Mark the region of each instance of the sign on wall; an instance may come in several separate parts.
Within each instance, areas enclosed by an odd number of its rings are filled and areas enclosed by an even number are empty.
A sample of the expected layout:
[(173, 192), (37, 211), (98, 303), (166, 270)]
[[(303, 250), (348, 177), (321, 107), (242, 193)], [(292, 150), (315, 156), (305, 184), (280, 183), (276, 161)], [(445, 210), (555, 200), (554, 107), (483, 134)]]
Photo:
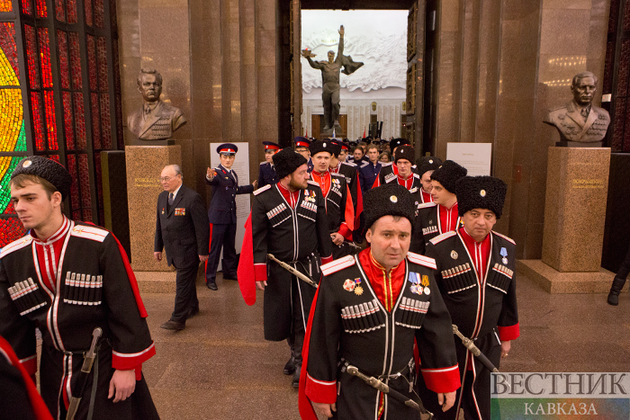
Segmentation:
[(447, 143), (447, 152), (446, 156), (447, 160), (451, 160), (456, 162), (468, 170), (468, 176), (476, 176), (491, 175), (492, 147), (492, 143)]

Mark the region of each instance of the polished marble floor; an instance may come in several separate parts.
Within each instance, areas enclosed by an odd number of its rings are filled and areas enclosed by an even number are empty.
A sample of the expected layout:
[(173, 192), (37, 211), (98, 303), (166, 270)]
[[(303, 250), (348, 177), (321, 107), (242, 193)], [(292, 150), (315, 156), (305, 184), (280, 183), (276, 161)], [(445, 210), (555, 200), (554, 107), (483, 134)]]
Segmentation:
[[(222, 279), (218, 275), (218, 292), (209, 291), (199, 277), (198, 290), (201, 313), (188, 321), (185, 331), (177, 332), (164, 330), (158, 327), (168, 319), (172, 310), (174, 294), (146, 293), (143, 298), (149, 314), (148, 322), (157, 347), (157, 355), (145, 364), (144, 372), (162, 420), (198, 419), (217, 420), (240, 419), (256, 420), (299, 419), (296, 391), (290, 387), (291, 377), (282, 374), (282, 368), (290, 353), (285, 342), (268, 342), (263, 339), (262, 291), (255, 306), (247, 306), (241, 297), (237, 282)], [(549, 294), (527, 278), (520, 276), (518, 286), (521, 337), (514, 342), (509, 357), (502, 362), (501, 370), (529, 372), (537, 371), (560, 372), (592, 371), (597, 372), (630, 371), (630, 293), (623, 293), (618, 307), (608, 306), (605, 294)]]

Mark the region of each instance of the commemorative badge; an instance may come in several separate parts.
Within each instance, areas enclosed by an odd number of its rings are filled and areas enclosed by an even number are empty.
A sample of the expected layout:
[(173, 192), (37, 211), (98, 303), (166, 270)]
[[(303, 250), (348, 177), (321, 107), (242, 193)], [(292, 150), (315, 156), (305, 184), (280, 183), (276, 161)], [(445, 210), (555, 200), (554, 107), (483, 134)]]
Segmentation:
[(500, 255), (504, 258), (502, 258), (502, 263), (505, 265), (509, 264), (508, 263), (507, 255), (508, 255), (507, 249), (504, 247), (502, 247), (500, 251)]
[(349, 292), (353, 292), (355, 289), (356, 284), (353, 280), (349, 279), (346, 279), (344, 282), (343, 286), (344, 290), (348, 291)]
[(431, 292), (429, 288), (429, 287), (425, 287), (424, 290), (424, 294), (428, 296), (428, 294), (429, 296)]
[(185, 216), (186, 212), (186, 209), (184, 208), (175, 208), (174, 211), (174, 215), (177, 216)]
[(165, 213), (165, 209), (163, 208), (161, 212), (162, 215), (166, 214)]
[(360, 278), (356, 278), (354, 281), (356, 285), (355, 289), (354, 287), (354, 292), (357, 296), (361, 296), (363, 293), (363, 289), (361, 285), (361, 280)]
[(418, 273), (416, 272), (410, 272), (408, 276), (408, 280), (411, 284), (410, 289), (411, 292), (415, 294), (422, 294), (423, 292), (423, 288), (420, 283), (421, 283), (420, 277)]
[(451, 258), (455, 260), (458, 258), (458, 253), (454, 250), (452, 250), (450, 254)]

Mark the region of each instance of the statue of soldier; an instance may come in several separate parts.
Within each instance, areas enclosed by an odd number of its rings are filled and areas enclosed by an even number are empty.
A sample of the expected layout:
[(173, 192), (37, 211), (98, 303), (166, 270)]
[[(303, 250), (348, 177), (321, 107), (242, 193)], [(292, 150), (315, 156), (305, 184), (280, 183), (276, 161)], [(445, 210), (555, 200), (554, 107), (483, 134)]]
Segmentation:
[(610, 120), (609, 114), (605, 109), (594, 106), (592, 102), (597, 89), (598, 78), (591, 72), (583, 72), (574, 76), (571, 87), (573, 95), (573, 100), (563, 106), (550, 110), (543, 122), (556, 127), (560, 135), (560, 142), (555, 145), (560, 146), (584, 147), (588, 146), (601, 147), (603, 138), (605, 137)]
[(321, 61), (315, 62), (311, 58), (317, 56), (307, 49), (303, 50), (302, 54), (308, 61), (311, 67), (322, 71), (322, 96), (324, 111), (325, 126), (322, 133), (326, 135), (331, 134), (333, 126), (338, 134), (342, 129), (339, 123), (340, 99), (340, 69), (345, 75), (349, 75), (365, 64), (361, 62), (354, 62), (350, 56), (343, 56), (344, 42), (344, 28), (343, 24), (338, 31), (340, 36), (338, 47), (337, 58), (332, 50), (328, 51), (328, 61)]
[(143, 100), (143, 107), (128, 116), (127, 123), (129, 129), (141, 143), (149, 141), (151, 142), (170, 139), (175, 131), (185, 124), (186, 121), (180, 109), (169, 105), (161, 101), (160, 97), (162, 90), (162, 76), (158, 71), (141, 69), (137, 79), (138, 91), (142, 94)]

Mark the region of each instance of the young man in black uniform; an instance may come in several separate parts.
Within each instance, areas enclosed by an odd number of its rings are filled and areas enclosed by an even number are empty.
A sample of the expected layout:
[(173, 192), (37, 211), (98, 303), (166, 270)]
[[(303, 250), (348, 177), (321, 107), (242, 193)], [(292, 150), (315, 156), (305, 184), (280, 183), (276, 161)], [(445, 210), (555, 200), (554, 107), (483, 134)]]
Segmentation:
[(367, 193), (365, 199), (366, 239), (371, 246), (355, 256), (344, 257), (321, 267), (324, 276), (317, 294), (309, 324), (300, 389), (299, 405), (302, 419), (316, 419), (315, 414), (347, 420), (420, 418), (419, 413), (388, 394), (381, 393), (344, 369), (349, 365), (356, 366), (363, 375), (376, 377), (408, 399), (419, 400), (412, 389), (416, 372), (414, 360), (414, 341), (417, 340), (422, 365), (421, 371), (431, 389), (440, 395), (436, 400), (447, 410), (454, 405), (456, 389), (460, 386), (453, 341), (451, 320), (434, 280), (435, 260), (408, 252), (415, 211), (415, 202), (404, 187), (395, 184), (381, 187)]
[(206, 183), (214, 187), (212, 199), (208, 211), (208, 221), (212, 224), (210, 248), (210, 255), (207, 261), (205, 274), (207, 288), (217, 291), (216, 276), (222, 247), (223, 251), (222, 271), (224, 279), (237, 280), (237, 258), (235, 246), (236, 226), (237, 219), (236, 214), (236, 194), (251, 194), (257, 187), (257, 179), (251, 185), (239, 186), (237, 173), (231, 169), (235, 160), (235, 156), (238, 151), (237, 146), (231, 143), (225, 143), (217, 147), (217, 152), (220, 156), (221, 164), (215, 169), (207, 168)]
[(176, 165), (168, 165), (161, 171), (161, 181), (164, 191), (158, 196), (154, 252), (154, 256), (157, 261), (162, 261), (162, 250), (166, 250), (167, 264), (175, 267), (177, 271), (176, 282), (176, 293), (174, 309), (170, 319), (160, 327), (171, 330), (181, 330), (185, 328), (186, 319), (195, 315), (199, 312), (199, 303), (196, 290), (196, 281), (199, 263), (208, 260), (208, 252), (209, 230), (205, 207), (199, 194), (195, 191), (183, 185), (183, 178), (180, 167)]
[[(499, 369), (500, 357), (507, 357), (511, 347), (511, 341), (519, 337), (515, 274), (516, 248), (514, 240), (491, 230), (501, 215), (507, 189), (506, 184), (497, 178), (486, 176), (461, 178), (456, 189), (459, 205), (459, 212), (464, 226), (431, 239), (426, 254), (437, 262), (436, 281), (453, 321), (463, 335), (473, 340), (482, 353)], [(455, 419), (460, 408), (464, 410), (466, 419), (490, 419), (490, 371), (464, 346), (459, 338), (455, 337), (462, 388), (458, 391), (456, 408), (453, 412), (441, 413), (435, 417), (442, 419)], [(420, 382), (421, 395), (427, 393), (424, 385)]]
[(278, 179), (273, 162), (272, 158), (274, 154), (278, 152), (282, 148), (276, 143), (268, 141), (264, 141), (263, 143), (265, 151), (265, 161), (260, 163), (260, 166), (258, 180), (258, 186), (261, 188), (268, 184), (272, 184), (277, 183)]
[(4, 247), (0, 259), (0, 335), (7, 340), (30, 375), (34, 376), (38, 366), (36, 327), (41, 331), (40, 390), (44, 400), (54, 418), (65, 418), (71, 396), (78, 391), (73, 380), (80, 374), (84, 353), (90, 348), (94, 329), (99, 326), (103, 332), (94, 366), (82, 395), (76, 418), (84, 419), (93, 411), (93, 419), (159, 419), (141, 370), (142, 364), (156, 353), (145, 318), (147, 314), (139, 294), (137, 283), (123, 248), (111, 233), (99, 227), (70, 220), (62, 212), (63, 200), (70, 194), (72, 181), (70, 173), (58, 162), (39, 156), (31, 156), (21, 160), (11, 176), (11, 200), (18, 216), (29, 233), (24, 237)]
[(432, 188), (431, 193), (433, 200), (422, 204), (418, 205), (416, 224), (411, 245), (411, 251), (417, 253), (424, 254), (427, 244), (430, 239), (439, 235), (459, 228), (460, 224), (460, 219), (458, 211), (458, 199), (455, 191), (458, 180), (467, 175), (467, 169), (453, 161), (447, 160), (431, 173)]
[(422, 186), (421, 193), (421, 204), (422, 204), (434, 201), (431, 194), (432, 184), (431, 176), (433, 172), (441, 166), (443, 162), (439, 158), (432, 156), (423, 156), (416, 161), (418, 172)]
[(325, 197), (317, 184), (308, 180), (307, 163), (305, 158), (288, 147), (274, 155), (273, 159), (279, 179), (277, 184), (266, 186), (255, 191), (251, 216), (254, 266), (256, 286), (264, 292), (264, 334), (266, 340), (275, 341), (288, 340), (292, 354), (283, 371), (286, 375), (294, 374), (292, 384), (296, 388), (298, 384), (302, 359), (302, 346), (310, 307), (316, 288), (297, 278), (273, 260), (269, 260), (267, 253), (288, 264), (314, 281), (319, 283), (321, 262), (332, 261), (332, 245), (326, 213)]

